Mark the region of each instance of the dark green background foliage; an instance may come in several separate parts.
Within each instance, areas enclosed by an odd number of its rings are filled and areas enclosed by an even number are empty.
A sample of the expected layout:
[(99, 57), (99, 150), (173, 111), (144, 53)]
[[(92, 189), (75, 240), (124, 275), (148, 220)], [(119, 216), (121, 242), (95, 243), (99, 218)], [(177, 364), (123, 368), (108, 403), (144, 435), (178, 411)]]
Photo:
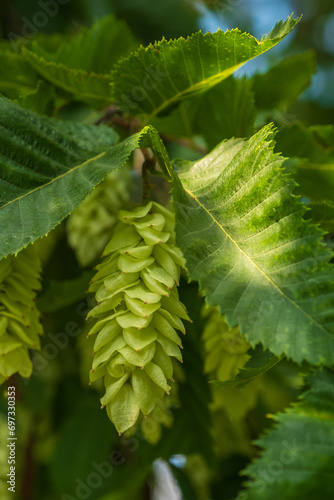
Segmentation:
[[(333, 78), (334, 72), (334, 12), (332, 0), (289, 1), (239, 0), (65, 0), (35, 1), (14, 0), (0, 2), (0, 260), (34, 242), (43, 260), (43, 285), (37, 299), (44, 329), (41, 352), (32, 352), (34, 370), (29, 381), (15, 375), (2, 387), (17, 386), (17, 500), (142, 500), (166, 500), (152, 496), (160, 458), (168, 464), (184, 500), (310, 500), (330, 497), (334, 488), (333, 458), (334, 440), (334, 294), (333, 290), (334, 178)], [(176, 240), (187, 261), (178, 292), (193, 321), (186, 325), (182, 367), (175, 370), (177, 397), (172, 396), (168, 416), (149, 418), (130, 435), (118, 436), (106, 413), (99, 408), (102, 387), (87, 385), (93, 347), (84, 318), (96, 302), (86, 292), (99, 256), (84, 268), (70, 244), (68, 218), (77, 207), (83, 207), (82, 228), (95, 210), (82, 202), (107, 175), (115, 171), (125, 172), (125, 166), (133, 168), (117, 185), (127, 209), (141, 202), (143, 194), (166, 206), (172, 195), (176, 221)], [(5, 500), (13, 497), (4, 481), (8, 471), (6, 450), (0, 450), (0, 496)], [(6, 397), (0, 402), (0, 435), (3, 443), (7, 436)], [(142, 181), (138, 148), (157, 159), (158, 171), (147, 160)], [(206, 340), (202, 333), (216, 320), (216, 337)], [(242, 338), (244, 350), (237, 353), (230, 338)], [(204, 304), (215, 307), (204, 312)]]

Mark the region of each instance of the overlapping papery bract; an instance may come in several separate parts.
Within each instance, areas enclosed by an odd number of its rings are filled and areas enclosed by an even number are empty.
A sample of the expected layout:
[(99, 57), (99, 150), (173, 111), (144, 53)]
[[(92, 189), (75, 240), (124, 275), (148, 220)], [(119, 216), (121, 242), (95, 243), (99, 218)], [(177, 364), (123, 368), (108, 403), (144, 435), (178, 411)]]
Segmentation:
[(90, 378), (91, 383), (103, 376), (106, 392), (101, 401), (118, 432), (124, 432), (135, 424), (141, 412), (145, 417), (154, 410), (157, 401), (161, 399), (165, 393), (169, 393), (173, 372), (172, 357), (182, 361), (181, 351), (182, 343), (176, 330), (186, 333), (182, 319), (189, 319), (184, 305), (180, 302), (177, 289), (181, 267), (185, 264), (180, 249), (175, 247), (174, 218), (167, 209), (154, 202), (146, 204), (131, 211), (120, 211), (118, 216), (119, 220), (113, 236), (104, 251), (104, 261), (97, 267), (98, 271), (91, 283), (89, 290), (96, 293), (97, 306), (87, 315), (98, 319), (88, 335), (98, 333), (94, 346), (94, 358)]
[[(261, 397), (267, 404), (267, 380), (262, 377), (257, 377), (245, 387), (241, 389), (233, 387), (221, 387), (210, 383), (212, 397), (210, 407), (212, 418), (212, 430), (217, 456), (225, 458), (233, 454), (239, 454), (251, 457), (255, 450), (250, 443), (249, 438), (250, 433), (253, 432), (251, 420), (248, 415), (258, 403)], [(248, 352), (251, 346), (244, 336), (240, 332), (239, 327), (229, 328), (224, 316), (220, 314), (217, 307), (204, 307), (202, 313), (207, 320), (202, 337), (205, 356), (204, 370), (211, 380), (228, 381), (234, 379), (240, 369), (244, 367), (250, 356)]]
[(208, 319), (203, 332), (202, 339), (204, 343), (205, 357), (205, 363), (204, 367), (205, 373), (209, 374), (211, 378), (222, 381), (228, 380), (232, 380), (235, 376), (240, 368), (244, 366), (249, 357), (247, 354), (250, 345), (237, 327), (231, 329), (226, 322), (224, 316), (220, 315), (218, 309), (211, 307), (205, 307), (203, 313)]
[(17, 372), (24, 377), (29, 377), (32, 372), (32, 363), (29, 356), (29, 349), (40, 349), (40, 341), (39, 337), (43, 332), (42, 326), (39, 320), (40, 315), (35, 303), (36, 291), (41, 288), (40, 282), (41, 264), (38, 254), (33, 246), (29, 246), (16, 256), (10, 255), (0, 261), (0, 379), (0, 383)]

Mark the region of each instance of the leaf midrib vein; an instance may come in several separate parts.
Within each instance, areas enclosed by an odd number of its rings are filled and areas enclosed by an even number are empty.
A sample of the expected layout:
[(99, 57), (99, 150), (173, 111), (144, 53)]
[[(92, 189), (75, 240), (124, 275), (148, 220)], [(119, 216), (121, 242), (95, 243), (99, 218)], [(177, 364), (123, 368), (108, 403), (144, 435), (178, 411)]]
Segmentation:
[(1, 207), (0, 206), (0, 211), (11, 204), (21, 200), (25, 197), (29, 196), (33, 193), (39, 190), (43, 190), (43, 189), (57, 181), (61, 180), (78, 169), (89, 163), (98, 159), (102, 157), (107, 153), (103, 152), (96, 156), (95, 156), (76, 166), (62, 174), (54, 178), (49, 182), (40, 186), (39, 186), (24, 194), (10, 201)]
[[(266, 52), (280, 41), (281, 38), (278, 38), (275, 44), (273, 39), (271, 44), (263, 50), (254, 54), (253, 56), (243, 61), (238, 64), (233, 65), (195, 84), (193, 84), (170, 97), (167, 101), (165, 101), (159, 106), (149, 115), (145, 121), (144, 125), (146, 125), (165, 108), (168, 107), (176, 101), (181, 100), (183, 96), (190, 92), (194, 92), (198, 89), (201, 89), (202, 86), (211, 81), (217, 80), (217, 84), (221, 81), (225, 79), (223, 74), (227, 73), (229, 77), (230, 75), (246, 63), (251, 60)], [(180, 47), (180, 51), (182, 52), (186, 68), (188, 72), (188, 66), (184, 56), (183, 47), (181, 43)], [(188, 73), (188, 78), (191, 79), (191, 77)], [(258, 43), (259, 47), (261, 44), (259, 41)]]
[[(273, 356), (275, 359), (263, 367), (259, 373), (259, 369), (253, 368), (245, 368), (239, 371), (235, 378), (230, 381), (225, 381), (227, 382), (225, 386), (228, 387), (230, 386), (233, 387), (249, 382), (258, 376), (261, 376), (276, 364), (282, 360), (285, 356), (284, 355), (279, 357)], [(244, 376), (244, 372), (250, 371), (252, 372)], [(218, 386), (224, 387), (223, 383)], [(237, 377), (240, 373), (240, 378)]]
[(276, 291), (286, 299), (297, 309), (304, 315), (313, 323), (317, 325), (323, 332), (329, 335), (329, 332), (311, 316), (297, 304), (287, 295), (283, 292), (279, 286), (277, 286), (275, 282), (271, 280), (267, 274), (259, 267), (245, 251), (240, 248), (236, 241), (230, 236), (224, 228), (205, 206), (203, 205), (197, 197), (195, 197), (191, 191), (185, 188), (184, 188), (186, 192), (190, 195), (193, 200), (197, 202), (200, 207), (209, 215), (222, 231), (226, 236), (235, 246), (244, 257), (249, 260), (254, 267), (276, 290)]
[(221, 81), (227, 78), (227, 75), (224, 79), (224, 74), (228, 73), (228, 77), (235, 71), (241, 67), (246, 61), (236, 65), (228, 68), (224, 70), (220, 73), (218, 73), (198, 82), (187, 87), (178, 93), (173, 95), (159, 106), (153, 110), (151, 114), (146, 118), (145, 125), (151, 122), (155, 116), (157, 116), (163, 109), (167, 108), (175, 102), (182, 100), (183, 95), (191, 94), (196, 92), (196, 90), (200, 90), (203, 86), (211, 81), (217, 80), (217, 85)]

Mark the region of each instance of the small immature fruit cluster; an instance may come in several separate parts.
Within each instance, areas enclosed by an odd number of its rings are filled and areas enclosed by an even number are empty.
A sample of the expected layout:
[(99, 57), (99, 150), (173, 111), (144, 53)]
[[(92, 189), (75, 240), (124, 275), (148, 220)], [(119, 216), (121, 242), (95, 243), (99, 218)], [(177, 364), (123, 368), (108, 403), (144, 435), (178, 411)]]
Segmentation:
[(185, 331), (182, 319), (189, 319), (185, 308), (179, 299), (177, 288), (181, 268), (184, 264), (181, 252), (175, 247), (174, 218), (167, 209), (154, 202), (149, 203), (132, 211), (120, 211), (118, 216), (119, 220), (113, 236), (104, 251), (104, 261), (97, 267), (98, 271), (91, 283), (89, 291), (96, 292), (97, 306), (88, 314), (98, 320), (88, 334), (98, 333), (94, 347), (94, 358), (90, 378), (91, 382), (103, 377), (106, 391), (101, 401), (118, 432), (124, 432), (135, 424), (141, 411), (145, 417), (154, 410), (157, 402), (171, 389), (167, 380), (172, 380), (173, 370), (172, 357), (182, 361), (180, 349), (182, 345), (176, 330)]
[(203, 334), (202, 339), (204, 343), (204, 349), (206, 354), (204, 367), (205, 373), (210, 374), (211, 378), (222, 381), (231, 380), (234, 378), (240, 368), (245, 364), (249, 357), (246, 353), (251, 346), (240, 332), (238, 327), (230, 329), (223, 316), (220, 315), (218, 309), (210, 307), (204, 309), (204, 315), (209, 316)]
[(100, 256), (109, 238), (110, 233), (113, 229), (117, 222), (117, 214), (120, 209), (125, 206), (129, 196), (128, 192), (129, 176), (127, 169), (122, 169), (108, 175), (92, 192), (85, 200), (69, 217), (67, 223), (67, 232), (69, 244), (75, 252), (79, 264), (84, 267), (90, 264)]
[(16, 256), (9, 256), (0, 261), (0, 379), (0, 384), (16, 372), (25, 377), (30, 377), (32, 370), (32, 365), (29, 355), (28, 349), (40, 349), (40, 341), (39, 337), (43, 332), (39, 319), (39, 314), (35, 303), (36, 291), (40, 289), (40, 280), (41, 266), (40, 259), (34, 247), (30, 245)]
[[(204, 313), (208, 318), (203, 334), (202, 339), (204, 343), (205, 359), (204, 371), (208, 374), (211, 380), (227, 381), (234, 379), (238, 372), (245, 364), (249, 358), (247, 352), (251, 346), (241, 333), (238, 327), (230, 329), (225, 320), (224, 316), (220, 315), (217, 308), (205, 308)], [(222, 423), (227, 415), (234, 415), (235, 418), (243, 418), (246, 413), (255, 405), (257, 400), (259, 387), (256, 380), (255, 384), (250, 384), (244, 394), (238, 389), (227, 387), (219, 387), (212, 384), (211, 389), (212, 402), (210, 406), (215, 424), (214, 426), (216, 430), (227, 424)], [(223, 418), (222, 414), (222, 410), (225, 415)], [(237, 432), (241, 432), (241, 427)]]
[[(217, 456), (223, 459), (232, 454), (250, 456), (254, 455), (254, 448), (250, 445), (249, 436), (253, 433), (252, 418), (247, 418), (250, 412), (265, 395), (263, 390), (266, 385), (261, 377), (257, 377), (243, 388), (229, 387), (221, 387), (210, 383), (211, 393), (211, 399), (210, 410), (212, 418), (212, 431)], [(208, 375), (210, 380), (231, 381), (244, 366), (250, 357), (247, 353), (251, 346), (240, 332), (239, 327), (229, 328), (224, 316), (220, 315), (219, 310), (215, 307), (205, 307), (202, 313), (207, 320), (202, 337), (204, 345), (205, 359), (204, 370)]]

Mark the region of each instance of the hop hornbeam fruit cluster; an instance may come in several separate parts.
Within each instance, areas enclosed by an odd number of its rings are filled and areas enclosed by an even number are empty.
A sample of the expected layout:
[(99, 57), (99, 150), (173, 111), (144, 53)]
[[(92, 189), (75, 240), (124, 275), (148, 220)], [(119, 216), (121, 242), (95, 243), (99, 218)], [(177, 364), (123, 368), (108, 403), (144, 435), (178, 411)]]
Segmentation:
[(251, 346), (240, 332), (239, 327), (230, 329), (223, 316), (220, 315), (218, 309), (211, 307), (203, 310), (203, 315), (209, 317), (203, 332), (202, 339), (204, 343), (205, 359), (204, 371), (214, 379), (224, 381), (233, 379), (241, 367), (243, 367), (249, 357), (246, 353)]
[[(210, 307), (205, 309), (204, 313), (208, 318), (202, 337), (204, 343), (205, 359), (204, 371), (209, 375), (210, 379), (224, 381), (233, 380), (241, 368), (245, 365), (249, 358), (247, 352), (251, 346), (237, 327), (230, 329), (223, 316), (219, 312), (217, 308)], [(226, 442), (226, 435), (234, 432), (244, 441), (242, 437), (245, 430), (245, 424), (243, 420), (248, 413), (256, 404), (262, 388), (262, 382), (260, 376), (243, 389), (211, 385), (212, 401), (210, 407), (213, 417), (214, 427), (213, 432), (220, 434), (219, 438), (216, 442)], [(237, 425), (230, 423), (234, 418)], [(235, 437), (236, 443), (239, 438)]]
[(0, 379), (0, 383), (17, 372), (24, 377), (30, 377), (33, 368), (29, 355), (28, 349), (40, 349), (40, 341), (39, 337), (43, 332), (39, 319), (40, 315), (35, 304), (36, 291), (41, 289), (40, 280), (41, 266), (40, 259), (34, 247), (30, 245), (16, 256), (8, 256), (0, 261)]
[(122, 170), (109, 174), (92, 192), (78, 208), (69, 216), (66, 227), (69, 243), (75, 252), (79, 264), (83, 267), (87, 266), (100, 256), (105, 246), (109, 239), (110, 234), (117, 222), (117, 213), (123, 207), (128, 200), (129, 196), (129, 191), (128, 187), (130, 176), (128, 170), (124, 168)]
[[(210, 383), (211, 393), (211, 400), (210, 409), (212, 417), (212, 431), (214, 440), (217, 457), (224, 458), (234, 453), (241, 454), (246, 456), (254, 453), (254, 449), (249, 445), (250, 426), (247, 416), (257, 403), (262, 389), (263, 381), (258, 377), (242, 389), (231, 387), (219, 387)], [(249, 358), (247, 352), (251, 346), (240, 332), (239, 327), (230, 329), (224, 318), (216, 307), (204, 307), (203, 316), (208, 318), (203, 332), (202, 339), (204, 345), (205, 359), (204, 370), (209, 376), (210, 380), (218, 380), (222, 381), (233, 380), (239, 371), (245, 364)]]
[(106, 391), (101, 400), (102, 407), (106, 407), (108, 415), (120, 434), (135, 425), (141, 411), (147, 417), (154, 409), (158, 400), (170, 391), (169, 381), (173, 381), (173, 365), (171, 357), (182, 361), (181, 349), (183, 344), (176, 330), (186, 333), (182, 319), (189, 320), (186, 309), (179, 299), (177, 287), (184, 262), (181, 252), (175, 245), (174, 220), (173, 215), (165, 208), (154, 202), (149, 203), (132, 211), (119, 211), (119, 222), (115, 228), (114, 234), (104, 251), (104, 261), (97, 267), (98, 271), (91, 283), (89, 291), (96, 293), (97, 306), (87, 315), (98, 319), (88, 335), (98, 333), (94, 346), (94, 358), (90, 378), (91, 382), (103, 377)]

